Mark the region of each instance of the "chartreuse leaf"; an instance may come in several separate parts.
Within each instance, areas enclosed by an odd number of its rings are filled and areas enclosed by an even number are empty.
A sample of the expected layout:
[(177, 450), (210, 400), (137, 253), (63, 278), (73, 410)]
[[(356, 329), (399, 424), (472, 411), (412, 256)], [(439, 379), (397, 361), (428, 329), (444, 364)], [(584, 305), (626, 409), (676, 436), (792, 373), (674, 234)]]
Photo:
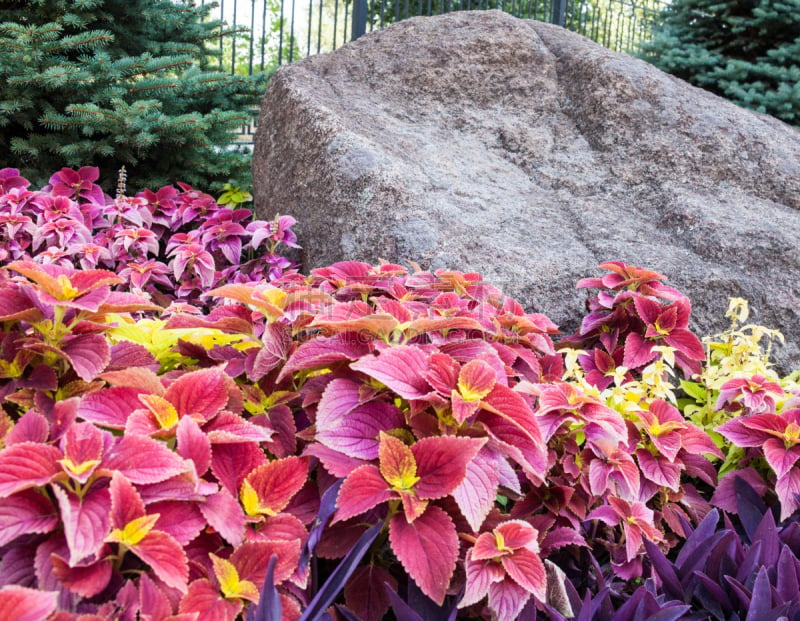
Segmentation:
[(132, 547), (138, 544), (148, 535), (159, 518), (159, 514), (152, 514), (133, 519), (122, 528), (117, 528), (113, 529), (106, 539), (109, 542), (115, 542), (120, 543), (128, 547)]
[(258, 588), (250, 581), (241, 579), (237, 570), (233, 563), (214, 554), (209, 554), (209, 558), (211, 559), (214, 573), (220, 585), (220, 589), (226, 599), (246, 599), (254, 602), (258, 600), (259, 596)]

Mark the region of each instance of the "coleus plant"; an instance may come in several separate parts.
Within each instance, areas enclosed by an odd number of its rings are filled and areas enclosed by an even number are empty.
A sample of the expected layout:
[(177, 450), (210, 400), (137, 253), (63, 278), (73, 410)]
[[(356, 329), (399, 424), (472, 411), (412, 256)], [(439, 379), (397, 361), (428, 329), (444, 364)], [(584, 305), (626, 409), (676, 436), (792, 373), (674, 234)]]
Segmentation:
[(235, 208), (246, 196), (226, 192), (223, 206), (209, 195), (184, 184), (163, 187), (157, 191), (144, 190), (131, 197), (124, 195), (124, 184), (113, 199), (94, 183), (99, 177), (98, 168), (84, 167), (77, 170), (65, 168), (51, 176), (49, 185), (37, 191), (28, 190), (30, 184), (14, 169), (0, 169), (0, 265), (15, 260), (27, 260), (85, 269), (108, 269), (121, 276), (129, 289), (146, 295), (163, 307), (175, 300), (190, 300), (202, 307), (201, 294), (220, 284), (274, 279), (294, 266), (278, 251), (281, 246), (298, 247), (291, 227), (296, 221), (289, 216), (277, 216), (271, 221), (253, 220), (251, 210)]
[[(119, 276), (23, 261), (12, 263), (2, 286), (6, 409), (0, 428), (0, 537), (3, 583), (55, 593), (63, 619), (85, 613), (120, 617), (235, 619), (256, 602), (273, 556), (271, 603), (280, 602), (281, 618), (296, 619), (344, 594), (335, 614), (371, 621), (409, 605), (412, 595), (446, 617), (456, 614), (510, 619), (548, 605), (552, 585), (545, 560), (564, 551), (592, 547), (624, 578), (641, 575), (644, 539), (672, 545), (685, 530), (681, 516), (697, 521), (707, 509), (687, 479), (694, 475), (714, 485), (713, 467), (703, 455), (715, 452), (715, 446), (665, 399), (623, 374), (602, 392), (577, 373), (577, 366), (554, 348), (555, 326), (543, 315), (529, 313), (473, 273), (413, 271), (396, 265), (347, 262), (266, 282), (225, 284), (207, 295), (228, 301), (205, 313), (189, 306), (171, 308), (164, 323), (134, 319), (129, 313), (154, 312), (150, 303), (132, 294), (112, 293)], [(203, 337), (154, 341), (154, 332), (194, 333)], [(672, 360), (662, 338), (651, 365)], [(363, 557), (357, 568), (343, 561), (356, 546)], [(355, 545), (367, 531), (376, 536), (369, 544)], [(620, 389), (635, 396), (616, 403)], [(49, 605), (49, 599), (36, 598), (30, 606)], [(8, 595), (28, 602), (25, 591)]]

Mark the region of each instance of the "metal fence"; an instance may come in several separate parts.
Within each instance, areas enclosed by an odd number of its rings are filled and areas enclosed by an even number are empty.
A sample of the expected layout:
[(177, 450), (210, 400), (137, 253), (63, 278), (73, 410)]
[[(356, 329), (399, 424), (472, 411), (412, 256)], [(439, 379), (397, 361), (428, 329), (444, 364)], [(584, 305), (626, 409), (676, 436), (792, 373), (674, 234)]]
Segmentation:
[[(583, 35), (613, 50), (627, 52), (634, 51), (640, 42), (649, 38), (653, 26), (671, 0), (216, 0), (217, 7), (211, 11), (210, 17), (223, 20), (234, 34), (219, 42), (223, 67), (230, 72), (248, 75), (271, 71), (278, 66), (311, 55), (331, 51), (364, 34), (412, 16), (427, 16), (462, 10), (500, 9), (518, 17), (551, 22)], [(254, 125), (241, 130), (240, 143), (251, 143)], [(204, 6), (212, 0), (199, 0)]]

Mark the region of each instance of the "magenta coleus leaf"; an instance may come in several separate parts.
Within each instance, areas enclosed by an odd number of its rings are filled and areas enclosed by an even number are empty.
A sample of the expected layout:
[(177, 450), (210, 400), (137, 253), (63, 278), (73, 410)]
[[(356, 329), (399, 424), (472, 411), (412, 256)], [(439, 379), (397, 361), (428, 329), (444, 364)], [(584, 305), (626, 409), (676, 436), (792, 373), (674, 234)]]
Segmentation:
[(180, 416), (188, 415), (194, 418), (208, 421), (221, 411), (227, 403), (229, 398), (224, 371), (220, 366), (184, 374), (172, 383), (167, 389), (164, 395), (165, 399), (173, 404)]
[(356, 333), (350, 332), (344, 332), (328, 337), (318, 337), (302, 343), (289, 358), (282, 368), (278, 378), (279, 382), (296, 371), (326, 367), (341, 361), (348, 360), (354, 361), (368, 354), (370, 350), (370, 344)]
[(238, 415), (223, 410), (202, 428), (212, 444), (224, 443), (263, 442), (269, 441), (272, 436), (272, 430), (252, 423)]
[(425, 379), (429, 371), (428, 354), (417, 346), (410, 345), (390, 348), (383, 351), (376, 357), (365, 357), (352, 364), (351, 368), (361, 372), (381, 382), (404, 399), (423, 399), (433, 390)]
[(48, 618), (57, 609), (58, 593), (53, 591), (47, 591), (14, 585), (0, 587), (0, 609), (6, 619), (17, 621), (41, 621)]
[(494, 505), (499, 485), (499, 476), (498, 457), (489, 451), (483, 449), (466, 465), (466, 475), (460, 484), (453, 490), (452, 494), (459, 508), (473, 530), (477, 533)]
[(168, 585), (182, 592), (186, 591), (189, 572), (188, 559), (182, 547), (173, 537), (159, 530), (151, 530), (140, 542), (130, 548), (137, 556), (150, 565), (158, 578)]
[(149, 437), (132, 435), (121, 437), (114, 446), (104, 462), (103, 467), (109, 470), (117, 470), (133, 483), (137, 484), (156, 483), (165, 480), (186, 470), (186, 465), (182, 458), (171, 451), (163, 444)]
[(213, 474), (226, 490), (234, 496), (238, 497), (242, 483), (247, 475), (258, 467), (267, 463), (267, 458), (263, 450), (254, 443), (245, 443), (243, 444), (218, 444), (213, 446), (211, 470)]
[(50, 425), (47, 419), (41, 414), (32, 409), (26, 412), (14, 425), (8, 434), (5, 438), (5, 443), (6, 447), (25, 442), (31, 442), (43, 444), (47, 442), (50, 431)]
[[(317, 423), (317, 440), (326, 446), (351, 457), (368, 460), (378, 458), (378, 437), (381, 431), (387, 431), (405, 426), (405, 418), (403, 412), (395, 406), (385, 402), (373, 401), (356, 407), (346, 413), (339, 409), (336, 416), (327, 408), (318, 410)], [(332, 384), (347, 380), (333, 380)]]
[(103, 544), (104, 539), (109, 532), (110, 522), (111, 497), (108, 488), (95, 488), (80, 497), (56, 485), (51, 488), (58, 502), (61, 520), (64, 527), (64, 532), (69, 550), (69, 565), (74, 566), (86, 557), (96, 554)]
[(677, 492), (680, 485), (680, 475), (682, 468), (682, 464), (670, 462), (666, 457), (660, 456), (653, 456), (650, 452), (645, 449), (639, 449), (636, 453), (640, 468), (645, 477), (658, 485), (667, 487)]
[(454, 524), (445, 511), (435, 506), (429, 506), (416, 520), (409, 524), (401, 512), (390, 518), (389, 533), (391, 548), (408, 574), (426, 595), (441, 606), (454, 571), (458, 555), (458, 538)]
[(184, 459), (189, 460), (194, 464), (197, 476), (203, 476), (211, 466), (212, 455), (211, 442), (195, 420), (190, 417), (182, 417), (177, 426), (176, 435), (177, 447), (176, 452)]
[(52, 554), (51, 558), (53, 574), (65, 588), (83, 597), (90, 598), (102, 592), (108, 585), (112, 576), (112, 564), (110, 560), (91, 561), (86, 564), (81, 564), (71, 567), (66, 561), (56, 554)]
[(142, 517), (146, 514), (145, 506), (140, 494), (129, 480), (119, 472), (114, 472), (109, 487), (109, 510), (112, 528), (122, 529), (132, 521)]
[(67, 335), (62, 342), (61, 349), (67, 357), (76, 373), (82, 379), (88, 382), (94, 380), (103, 371), (110, 361), (110, 350), (107, 340), (103, 335), (95, 334)]
[(166, 619), (171, 616), (173, 612), (173, 608), (163, 590), (153, 581), (149, 575), (145, 573), (140, 578), (138, 583), (140, 614), (143, 619), (148, 617), (154, 621), (158, 619)]
[(151, 503), (147, 508), (148, 512), (159, 516), (153, 528), (165, 532), (174, 538), (182, 547), (187, 545), (211, 522), (201, 512), (196, 503), (168, 500)]
[(61, 452), (53, 446), (31, 442), (25, 442), (6, 447), (0, 453), (0, 498), (5, 498), (16, 492), (33, 487), (40, 487), (49, 483), (62, 473), (59, 461), (62, 456)]
[(643, 337), (637, 333), (633, 332), (626, 337), (624, 350), (623, 365), (630, 369), (642, 367), (656, 358), (657, 352), (652, 349), (656, 343)]
[(240, 545), (244, 538), (246, 520), (241, 506), (233, 496), (227, 490), (223, 489), (206, 497), (205, 502), (199, 504), (198, 507), (202, 514), (208, 522), (228, 543), (234, 547)]
[(125, 428), (127, 420), (131, 413), (143, 406), (137, 395), (144, 393), (141, 389), (125, 386), (117, 386), (90, 393), (82, 398), (78, 407), (77, 414), (79, 418), (103, 427), (121, 430)]
[(4, 546), (21, 535), (37, 533), (48, 533), (55, 529), (59, 522), (58, 514), (52, 503), (46, 496), (31, 490), (25, 490), (0, 500), (0, 547)]
[(359, 467), (352, 471), (347, 477), (340, 488), (336, 503), (337, 511), (334, 521), (342, 521), (354, 516), (359, 515), (388, 500), (393, 497), (388, 484), (377, 467), (371, 464), (367, 464)]
[(88, 423), (75, 423), (70, 425), (62, 439), (61, 445), (65, 455), (61, 461), (64, 471), (72, 478), (80, 483), (85, 484), (101, 462), (104, 446), (103, 433), (92, 424)]
[(417, 466), (417, 475), (419, 479), (414, 488), (418, 497), (424, 499), (437, 499), (448, 495), (464, 480), (467, 464), (471, 461), (486, 442), (486, 438), (474, 438), (442, 436), (421, 439), (411, 446), (411, 451), (414, 456)]
[(383, 568), (373, 564), (359, 566), (353, 573), (344, 589), (345, 600), (349, 609), (356, 613), (361, 620), (368, 621), (381, 621), (389, 608), (390, 602), (385, 585), (389, 586), (392, 590), (397, 590), (397, 581), (390, 573)]

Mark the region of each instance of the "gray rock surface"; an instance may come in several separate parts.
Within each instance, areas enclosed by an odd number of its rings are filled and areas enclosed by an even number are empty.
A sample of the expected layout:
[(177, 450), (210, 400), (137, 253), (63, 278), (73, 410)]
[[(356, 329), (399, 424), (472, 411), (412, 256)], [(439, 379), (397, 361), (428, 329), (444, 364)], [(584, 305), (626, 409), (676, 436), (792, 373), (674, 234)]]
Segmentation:
[(312, 57), (277, 70), (263, 100), (254, 153), (255, 204), (262, 217), (284, 212), (296, 216), (306, 270), (344, 259), (414, 261), (425, 267), (477, 271), (532, 311), (545, 312), (567, 333), (577, 328), (587, 293), (573, 289), (577, 279), (602, 273), (595, 266), (605, 260), (620, 260), (662, 272), (694, 301), (693, 328), (704, 335), (726, 327), (725, 313), (730, 295), (750, 299), (753, 321), (785, 331), (788, 345), (779, 353), (782, 368), (800, 368), (800, 132), (772, 118), (742, 109), (628, 56), (614, 53), (574, 33), (543, 23), (517, 19), (495, 10), (410, 19), (370, 34), (330, 54)]

